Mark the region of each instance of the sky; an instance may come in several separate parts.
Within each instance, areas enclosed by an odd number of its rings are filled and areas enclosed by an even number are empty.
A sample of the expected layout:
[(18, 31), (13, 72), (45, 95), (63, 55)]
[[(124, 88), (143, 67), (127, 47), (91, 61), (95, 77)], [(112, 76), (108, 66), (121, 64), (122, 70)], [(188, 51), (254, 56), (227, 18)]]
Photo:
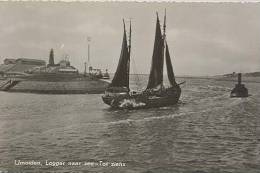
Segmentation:
[(123, 34), (123, 26), (122, 19), (126, 19), (126, 26), (128, 31), (130, 17), (132, 21), (131, 73), (143, 73), (148, 74), (150, 70), (155, 33), (156, 15), (157, 10), (162, 24), (163, 22), (164, 8), (167, 12), (166, 35), (175, 74), (181, 76), (185, 75), (200, 76), (215, 75), (236, 72), (249, 72), (260, 71), (260, 3), (176, 3), (172, 3), (102, 2), (0, 2), (0, 60), (2, 63), (5, 58), (34, 58), (48, 61), (49, 51), (53, 47), (55, 56), (55, 62), (62, 60), (67, 54), (72, 65), (82, 71), (84, 70), (84, 63), (87, 59), (88, 50), (87, 47), (88, 44), (87, 37), (91, 37), (90, 46), (90, 62), (95, 68), (108, 69), (111, 73), (115, 72), (120, 54)]

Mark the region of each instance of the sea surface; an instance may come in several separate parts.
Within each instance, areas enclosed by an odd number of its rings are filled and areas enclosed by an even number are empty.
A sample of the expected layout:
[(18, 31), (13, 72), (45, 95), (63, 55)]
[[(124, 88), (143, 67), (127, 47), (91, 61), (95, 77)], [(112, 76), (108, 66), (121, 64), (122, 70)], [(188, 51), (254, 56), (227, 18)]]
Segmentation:
[[(254, 82), (245, 83), (251, 96), (247, 98), (230, 98), (229, 94), (235, 83), (231, 81), (217, 81), (213, 79), (189, 78), (177, 78), (178, 82), (187, 81), (182, 87), (182, 94), (178, 105), (166, 107), (140, 110), (113, 110), (103, 103), (100, 94), (87, 95), (51, 95), (20, 93), (12, 93), (0, 92), (0, 171), (13, 172), (78, 172), (161, 173), (260, 173), (260, 83)], [(55, 166), (46, 165), (48, 161), (67, 162), (95, 163), (97, 165), (63, 166)], [(147, 76), (140, 76), (131, 81), (131, 88), (145, 87), (147, 80)], [(15, 161), (38, 161), (43, 165), (33, 166), (15, 165)], [(108, 165), (99, 164), (107, 161)], [(116, 167), (111, 165), (117, 163)]]

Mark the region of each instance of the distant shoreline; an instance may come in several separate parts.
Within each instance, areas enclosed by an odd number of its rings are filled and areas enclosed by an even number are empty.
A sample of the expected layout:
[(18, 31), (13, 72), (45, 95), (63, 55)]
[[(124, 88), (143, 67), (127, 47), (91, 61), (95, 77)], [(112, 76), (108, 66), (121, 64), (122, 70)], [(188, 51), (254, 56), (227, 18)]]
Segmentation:
[[(181, 79), (179, 78), (186, 79), (203, 79), (207, 80), (224, 81), (237, 82), (237, 76), (229, 77), (222, 75), (217, 75), (215, 76), (176, 76), (177, 79)], [(248, 73), (244, 75), (242, 75), (242, 82), (249, 83), (260, 83), (260, 76), (252, 76), (248, 75)], [(149, 74), (130, 74), (130, 76), (138, 75), (143, 76), (149, 76)], [(165, 73), (164, 76), (167, 76)]]
[[(188, 76), (178, 76), (175, 78), (179, 78), (194, 79), (205, 79), (218, 81), (222, 81), (237, 82), (237, 77), (230, 77), (218, 76), (204, 77), (200, 77), (192, 76), (194, 77)], [(245, 83), (260, 83), (260, 76), (243, 76), (242, 78), (242, 82)]]
[[(242, 77), (242, 83), (260, 83), (260, 77)], [(223, 77), (221, 78), (215, 78), (216, 81), (224, 81), (237, 82), (237, 78), (235, 77)]]

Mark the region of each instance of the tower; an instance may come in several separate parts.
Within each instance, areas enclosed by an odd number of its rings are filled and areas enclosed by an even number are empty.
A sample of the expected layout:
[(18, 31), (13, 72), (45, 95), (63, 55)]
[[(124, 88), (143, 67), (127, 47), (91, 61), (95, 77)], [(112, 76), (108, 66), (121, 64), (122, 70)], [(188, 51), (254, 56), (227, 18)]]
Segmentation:
[(49, 65), (52, 66), (54, 65), (54, 53), (53, 49), (50, 50), (49, 61)]

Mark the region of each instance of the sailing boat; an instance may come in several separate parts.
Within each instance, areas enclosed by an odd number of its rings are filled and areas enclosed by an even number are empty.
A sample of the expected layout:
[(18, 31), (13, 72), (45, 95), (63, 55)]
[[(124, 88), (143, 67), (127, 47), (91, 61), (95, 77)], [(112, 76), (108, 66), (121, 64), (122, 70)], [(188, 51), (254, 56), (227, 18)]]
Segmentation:
[[(156, 26), (155, 39), (152, 59), (152, 63), (150, 72), (148, 84), (145, 90), (141, 92), (130, 91), (129, 84), (129, 71), (130, 63), (131, 41), (131, 21), (130, 26), (129, 45), (127, 41), (126, 33), (124, 20), (124, 29), (122, 46), (121, 53), (117, 69), (114, 78), (102, 97), (103, 101), (107, 104), (114, 108), (123, 109), (131, 109), (146, 108), (167, 106), (176, 104), (179, 100), (181, 94), (181, 90), (180, 85), (176, 83), (170, 56), (168, 45), (166, 41), (166, 36), (165, 32), (166, 26), (166, 14), (164, 17), (163, 35), (161, 31), (159, 18), (157, 12), (157, 19)], [(163, 72), (164, 58), (165, 56), (168, 78), (170, 83), (170, 87), (165, 88), (163, 84)]]

